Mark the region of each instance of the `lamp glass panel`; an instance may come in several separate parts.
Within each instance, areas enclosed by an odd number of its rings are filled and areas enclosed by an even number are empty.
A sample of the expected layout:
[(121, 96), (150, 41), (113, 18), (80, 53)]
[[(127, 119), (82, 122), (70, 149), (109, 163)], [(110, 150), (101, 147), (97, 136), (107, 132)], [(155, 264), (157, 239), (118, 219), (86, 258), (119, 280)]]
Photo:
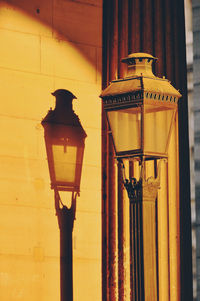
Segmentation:
[(62, 182), (73, 183), (75, 182), (76, 170), (77, 150), (77, 146), (63, 145), (53, 145), (52, 147), (54, 164), (55, 176), (55, 180), (58, 182)]
[(157, 105), (149, 105), (149, 104), (144, 106), (144, 152), (160, 153), (164, 154), (167, 152), (167, 148), (169, 137), (171, 127), (173, 119), (175, 109), (169, 107)]
[(135, 108), (122, 109), (115, 111), (108, 111), (107, 114), (112, 133), (116, 151), (117, 153), (135, 150), (141, 148), (141, 108), (139, 107), (133, 107)]

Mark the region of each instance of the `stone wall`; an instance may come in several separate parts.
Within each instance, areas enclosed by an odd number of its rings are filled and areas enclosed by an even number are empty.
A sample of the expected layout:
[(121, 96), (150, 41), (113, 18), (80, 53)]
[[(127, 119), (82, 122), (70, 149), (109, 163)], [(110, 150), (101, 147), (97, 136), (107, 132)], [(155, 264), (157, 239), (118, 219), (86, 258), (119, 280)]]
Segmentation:
[[(101, 50), (102, 5), (101, 0), (81, 0), (77, 1), (57, 0), (34, 0), (30, 1), (22, 0), (1, 0), (0, 5), (0, 91), (1, 98), (0, 119), (0, 262), (0, 299), (5, 301), (28, 300), (60, 300), (60, 242), (58, 222), (55, 213), (53, 192), (50, 188), (50, 181), (44, 141), (44, 136), (41, 120), (46, 114), (50, 107), (54, 107), (54, 98), (50, 93), (59, 88), (70, 90), (78, 98), (74, 102), (74, 109), (80, 120), (87, 134), (81, 182), (81, 193), (77, 200), (77, 208), (73, 234), (74, 300), (101, 300), (101, 103), (98, 97), (101, 90)], [(62, 195), (63, 201), (67, 206), (70, 201), (70, 194)]]

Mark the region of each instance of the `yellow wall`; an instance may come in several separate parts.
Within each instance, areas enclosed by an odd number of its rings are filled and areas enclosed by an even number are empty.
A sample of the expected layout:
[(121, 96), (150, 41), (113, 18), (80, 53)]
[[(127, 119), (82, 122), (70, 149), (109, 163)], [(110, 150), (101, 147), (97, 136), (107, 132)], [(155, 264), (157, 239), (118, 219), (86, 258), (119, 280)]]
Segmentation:
[(98, 97), (101, 89), (101, 39), (102, 5), (101, 0), (81, 0), (77, 1), (57, 0), (9, 0), (0, 2), (0, 160), (0, 300), (4, 301), (21, 300), (46, 300), (51, 301), (60, 300), (59, 229), (55, 213), (53, 192), (50, 188), (50, 182), (41, 120), (46, 114), (49, 108), (54, 106), (54, 98), (50, 93), (59, 88), (70, 90), (79, 99), (74, 101), (74, 109), (80, 120), (87, 134), (81, 184), (81, 194), (77, 201), (77, 211), (73, 234), (74, 278), (74, 300), (101, 300), (101, 104)]

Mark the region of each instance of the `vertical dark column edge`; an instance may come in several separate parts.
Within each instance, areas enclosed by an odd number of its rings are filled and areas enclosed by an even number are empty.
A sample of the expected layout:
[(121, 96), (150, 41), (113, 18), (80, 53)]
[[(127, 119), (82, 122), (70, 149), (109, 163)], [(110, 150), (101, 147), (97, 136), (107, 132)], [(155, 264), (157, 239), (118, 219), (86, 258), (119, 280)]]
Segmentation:
[(192, 284), (192, 252), (191, 229), (191, 214), (190, 191), (190, 175), (189, 152), (189, 144), (188, 121), (187, 87), (186, 51), (185, 36), (184, 0), (178, 0), (177, 6), (176, 16), (178, 20), (179, 27), (178, 38), (178, 49), (176, 49), (176, 60), (179, 56), (179, 70), (177, 70), (179, 78), (179, 83), (176, 84), (182, 84), (182, 88), (181, 92), (183, 96), (179, 103), (178, 107), (179, 117), (179, 158), (180, 200), (180, 257), (181, 297), (181, 301), (191, 300), (193, 299)]
[(139, 10), (140, 18), (140, 34), (139, 32), (140, 36), (140, 52), (145, 52), (144, 47), (144, 40), (143, 33), (144, 27), (143, 14), (143, 10), (144, 0), (139, 0), (139, 6), (140, 12)]
[[(116, 231), (115, 227), (116, 221), (115, 187), (115, 177), (114, 154), (114, 150), (112, 138), (108, 133), (108, 125), (105, 113), (102, 106), (102, 207), (106, 210), (102, 214), (102, 299), (106, 301), (110, 300), (115, 301), (116, 297), (116, 288), (117, 284), (115, 278), (116, 274), (115, 269), (116, 271)], [(103, 90), (116, 75), (118, 35), (117, 30), (117, 25), (118, 20), (116, 20), (115, 16), (117, 8), (115, 0), (108, 1), (104, 0), (103, 3), (103, 46), (102, 63), (103, 69), (102, 88)], [(113, 22), (115, 19), (115, 25)]]
[[(155, 206), (155, 214), (156, 226), (155, 224), (156, 230), (156, 267), (157, 283), (157, 300), (159, 300), (159, 267), (158, 263), (159, 265), (158, 258), (158, 196), (156, 197)], [(157, 178), (158, 174), (158, 164), (157, 160), (154, 160), (154, 178)]]
[(128, 0), (128, 42), (127, 47), (128, 53), (126, 54), (130, 54), (131, 48), (131, 18), (132, 4), (132, 0)]
[(124, 247), (125, 249), (124, 242), (124, 218), (123, 189), (123, 180), (121, 163), (118, 163), (118, 292), (119, 300), (123, 301), (125, 297), (125, 289), (124, 282), (125, 278), (124, 275), (125, 271), (124, 266)]
[[(107, 163), (105, 150), (107, 149), (107, 136), (106, 138), (107, 132), (105, 128), (106, 120), (105, 112), (102, 112), (102, 298), (103, 300), (107, 300), (107, 296), (108, 292), (107, 289), (108, 285), (107, 280), (107, 269), (108, 269), (107, 265), (107, 261), (108, 237), (108, 224), (107, 226), (108, 217), (107, 219), (108, 213), (108, 205), (107, 198), (108, 200), (107, 175)], [(103, 111), (103, 107), (102, 110)]]
[[(134, 257), (134, 253), (135, 249), (134, 242), (135, 241), (134, 236), (134, 230), (133, 232), (134, 226), (134, 222), (133, 224), (134, 218), (134, 210), (133, 203), (130, 202), (130, 199), (129, 202), (129, 209), (130, 215), (129, 219), (130, 235), (129, 239), (130, 245), (130, 301), (135, 301), (136, 299), (136, 289), (135, 282), (136, 284), (135, 277), (136, 277), (135, 272), (136, 271)], [(129, 177), (133, 177), (133, 162), (131, 161), (129, 161)]]
[[(101, 154), (102, 166), (102, 251), (102, 262), (101, 267), (102, 275), (101, 279), (102, 283), (102, 300), (107, 300), (108, 292), (107, 287), (108, 289), (107, 266), (107, 248), (108, 241), (107, 232), (108, 234), (107, 226), (108, 228), (107, 221), (107, 200), (108, 196), (107, 187), (107, 159), (106, 161), (107, 153), (106, 155), (107, 145), (106, 117), (102, 104), (102, 150)], [(103, 14), (102, 35), (102, 39), (103, 43), (102, 48), (102, 89), (106, 88), (107, 78), (107, 39), (108, 29), (107, 18), (108, 20), (107, 11), (107, 5), (106, 1), (103, 1)]]

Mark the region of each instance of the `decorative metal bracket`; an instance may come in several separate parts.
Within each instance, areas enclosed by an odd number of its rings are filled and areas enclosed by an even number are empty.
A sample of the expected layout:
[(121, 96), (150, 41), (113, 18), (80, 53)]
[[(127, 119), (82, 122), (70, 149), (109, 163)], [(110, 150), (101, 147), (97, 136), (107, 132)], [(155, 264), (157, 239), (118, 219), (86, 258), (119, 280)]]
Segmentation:
[(124, 187), (126, 188), (127, 192), (129, 198), (131, 203), (134, 202), (139, 202), (143, 200), (141, 199), (146, 199), (146, 200), (154, 198), (155, 200), (157, 192), (157, 191), (160, 187), (160, 182), (161, 166), (161, 162), (167, 160), (165, 159), (160, 159), (160, 162), (158, 163), (157, 174), (157, 178), (151, 177), (150, 176), (147, 180), (145, 177), (145, 161), (141, 159), (140, 165), (141, 163), (141, 171), (139, 180), (131, 176), (128, 180), (125, 176), (125, 170), (124, 165), (122, 161), (120, 161), (122, 165), (123, 171), (123, 179)]
[(75, 220), (76, 218), (76, 200), (78, 195), (79, 197), (79, 194), (80, 193), (72, 191), (71, 207), (69, 208), (63, 203), (59, 194), (58, 190), (54, 189), (55, 208), (57, 217), (58, 217), (59, 222), (59, 226), (62, 227), (63, 221), (66, 220), (66, 221), (69, 220), (71, 221), (71, 226), (73, 230), (74, 219)]
[(129, 180), (127, 179), (124, 180), (124, 187), (126, 188), (130, 202), (135, 202), (141, 198), (141, 193), (142, 183), (141, 178), (138, 182), (136, 178), (132, 177)]

